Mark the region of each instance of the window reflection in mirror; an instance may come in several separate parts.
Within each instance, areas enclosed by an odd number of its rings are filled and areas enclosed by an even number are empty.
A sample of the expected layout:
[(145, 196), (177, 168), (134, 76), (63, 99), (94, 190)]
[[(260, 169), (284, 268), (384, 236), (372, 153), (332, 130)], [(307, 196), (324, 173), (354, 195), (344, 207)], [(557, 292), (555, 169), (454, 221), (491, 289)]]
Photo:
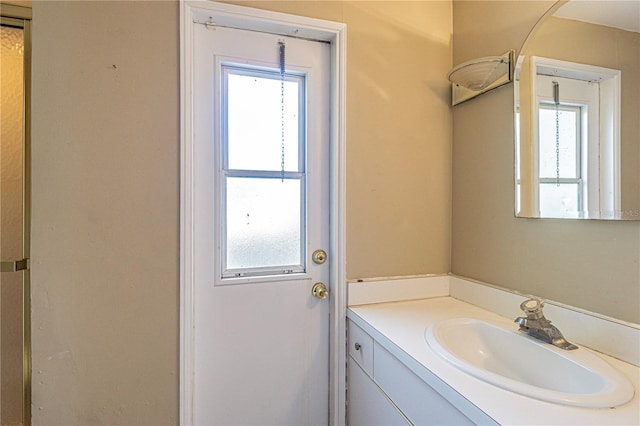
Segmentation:
[[(521, 217), (607, 219), (640, 220), (640, 119), (640, 18), (640, 2), (597, 1), (589, 2), (571, 1), (553, 11), (532, 32), (520, 53), (516, 68), (515, 106), (516, 130), (516, 216)], [(628, 19), (624, 22), (608, 19), (616, 13)], [(559, 89), (559, 99), (554, 98), (554, 87)]]

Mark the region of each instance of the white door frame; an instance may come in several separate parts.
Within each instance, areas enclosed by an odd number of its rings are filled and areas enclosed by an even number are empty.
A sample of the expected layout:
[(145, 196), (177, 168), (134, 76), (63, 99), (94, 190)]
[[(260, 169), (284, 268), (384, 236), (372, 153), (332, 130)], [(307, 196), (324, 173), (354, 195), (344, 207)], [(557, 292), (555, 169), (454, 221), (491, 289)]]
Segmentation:
[(198, 0), (180, 0), (181, 38), (180, 48), (181, 134), (180, 253), (180, 425), (192, 425), (194, 410), (194, 317), (194, 240), (193, 133), (192, 109), (193, 101), (193, 25), (213, 25), (247, 29), (329, 42), (331, 47), (330, 176), (330, 274), (331, 292), (330, 296), (329, 409), (329, 420), (332, 425), (344, 425), (346, 417), (346, 311), (347, 307), (345, 221), (346, 211), (346, 24), (220, 3)]

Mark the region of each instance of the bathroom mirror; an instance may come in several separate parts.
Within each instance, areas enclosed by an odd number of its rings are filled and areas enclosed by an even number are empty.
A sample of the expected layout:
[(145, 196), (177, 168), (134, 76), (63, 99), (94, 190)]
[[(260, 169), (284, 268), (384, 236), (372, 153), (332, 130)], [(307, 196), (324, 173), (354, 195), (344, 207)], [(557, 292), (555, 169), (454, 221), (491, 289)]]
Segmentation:
[(516, 217), (626, 220), (640, 220), (640, 1), (559, 1), (535, 27), (523, 45), (516, 63), (515, 78), (515, 121)]

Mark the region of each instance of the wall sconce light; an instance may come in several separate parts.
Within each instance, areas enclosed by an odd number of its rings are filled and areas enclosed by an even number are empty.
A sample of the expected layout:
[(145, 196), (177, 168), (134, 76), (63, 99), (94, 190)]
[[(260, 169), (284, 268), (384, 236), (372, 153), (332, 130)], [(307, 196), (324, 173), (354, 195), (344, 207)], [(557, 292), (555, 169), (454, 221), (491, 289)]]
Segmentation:
[(510, 50), (501, 56), (494, 56), (484, 57), (465, 62), (453, 68), (447, 75), (448, 80), (452, 83), (452, 105), (456, 105), (495, 88), (513, 81), (513, 67), (512, 67), (514, 51)]

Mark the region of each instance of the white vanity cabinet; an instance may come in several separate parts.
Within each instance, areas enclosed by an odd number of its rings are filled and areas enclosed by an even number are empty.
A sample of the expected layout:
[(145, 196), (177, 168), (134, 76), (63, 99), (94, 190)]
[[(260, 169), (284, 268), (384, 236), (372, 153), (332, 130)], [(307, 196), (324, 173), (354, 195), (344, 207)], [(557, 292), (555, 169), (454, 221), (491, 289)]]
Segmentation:
[(350, 319), (348, 325), (348, 409), (348, 425), (355, 425), (449, 425), (498, 424), (435, 376), (432, 383), (443, 392), (439, 392), (417, 375), (381, 344), (374, 339)]

